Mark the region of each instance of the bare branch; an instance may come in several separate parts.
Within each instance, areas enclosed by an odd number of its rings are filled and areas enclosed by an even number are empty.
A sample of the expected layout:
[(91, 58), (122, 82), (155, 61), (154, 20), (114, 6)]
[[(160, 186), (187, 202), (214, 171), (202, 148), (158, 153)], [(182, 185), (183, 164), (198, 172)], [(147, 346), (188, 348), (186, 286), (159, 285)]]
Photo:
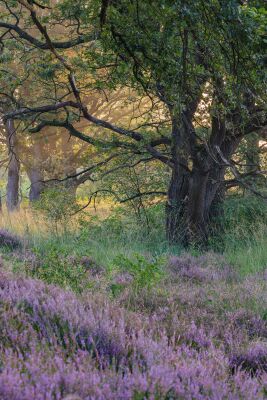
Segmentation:
[(13, 111), (9, 113), (5, 113), (3, 116), (3, 120), (12, 119), (17, 119), (26, 115), (29, 115), (39, 113), (44, 113), (58, 110), (69, 106), (75, 108), (80, 108), (79, 104), (76, 103), (70, 100), (71, 101), (68, 101), (47, 105), (32, 108), (28, 107), (27, 107)]
[(242, 180), (242, 176), (236, 168), (232, 165), (230, 161), (226, 159), (219, 147), (220, 146), (215, 146), (216, 149), (221, 158), (221, 159), (227, 167), (229, 167), (231, 171), (235, 177), (236, 181), (242, 186), (253, 193), (254, 194), (260, 197), (265, 200), (267, 200), (267, 196), (262, 195), (262, 194), (254, 189), (248, 184)]
[(145, 196), (158, 195), (167, 195), (167, 192), (165, 191), (151, 191), (147, 192), (141, 192), (134, 195), (126, 199), (124, 199), (120, 200), (120, 203), (124, 203), (128, 201), (133, 200), (133, 199)]

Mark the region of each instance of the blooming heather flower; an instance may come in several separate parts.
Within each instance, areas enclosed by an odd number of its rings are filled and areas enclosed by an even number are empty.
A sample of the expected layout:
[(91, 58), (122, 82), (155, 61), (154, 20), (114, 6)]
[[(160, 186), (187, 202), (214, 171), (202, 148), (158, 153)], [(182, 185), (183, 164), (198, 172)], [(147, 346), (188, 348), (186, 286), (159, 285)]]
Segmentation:
[[(116, 400), (156, 399), (237, 400), (264, 399), (263, 384), (265, 378), (263, 370), (253, 377), (248, 373), (237, 369), (233, 376), (229, 373), (229, 360), (222, 347), (217, 349), (209, 335), (193, 321), (188, 331), (187, 339), (183, 342), (169, 339), (164, 329), (160, 331), (156, 325), (162, 321), (148, 324), (144, 316), (131, 314), (126, 310), (120, 308), (109, 300), (92, 295), (80, 299), (71, 292), (30, 279), (16, 278), (1, 273), (0, 280), (0, 400), (7, 400)], [(260, 350), (253, 349), (253, 354), (261, 354)], [(167, 308), (161, 312), (167, 314)]]
[(0, 229), (0, 246), (5, 247), (6, 247), (12, 250), (22, 246), (22, 243), (20, 238), (16, 235), (4, 229)]

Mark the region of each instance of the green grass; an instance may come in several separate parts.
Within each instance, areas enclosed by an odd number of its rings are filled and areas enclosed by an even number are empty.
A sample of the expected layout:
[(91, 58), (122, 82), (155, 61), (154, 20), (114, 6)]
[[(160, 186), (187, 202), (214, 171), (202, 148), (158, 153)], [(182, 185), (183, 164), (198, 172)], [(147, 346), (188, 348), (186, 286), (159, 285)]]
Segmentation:
[[(130, 260), (136, 259), (136, 253), (151, 260), (156, 260), (162, 257), (168, 258), (171, 254), (179, 255), (183, 250), (180, 246), (170, 246), (165, 238), (164, 206), (159, 204), (148, 209), (141, 219), (137, 219), (129, 210), (117, 209), (107, 218), (101, 220), (96, 217), (88, 217), (88, 214), (81, 214), (74, 220), (64, 218), (67, 222), (63, 229), (55, 229), (54, 224), (40, 224), (45, 218), (36, 212), (31, 216), (22, 210), (17, 228), (13, 220), (9, 230), (18, 232), (24, 239), (26, 245), (43, 260), (43, 270), (39, 270), (36, 276), (49, 282), (60, 283), (60, 280), (67, 285), (71, 281), (76, 282), (69, 285), (78, 288), (78, 282), (85, 272), (76, 268), (75, 272), (71, 270), (72, 266), (67, 267), (61, 260), (71, 255), (79, 257), (86, 256), (92, 257), (98, 264), (110, 271), (114, 266), (114, 260), (118, 257), (125, 257)], [(243, 276), (263, 270), (267, 265), (267, 237), (266, 233), (267, 219), (267, 205), (260, 200), (249, 196), (245, 197), (231, 196), (225, 201), (225, 218), (222, 225), (224, 230), (212, 240), (210, 247), (211, 250), (219, 249), (224, 255), (227, 261)], [(185, 250), (195, 255), (199, 254), (199, 250), (193, 248)], [(25, 229), (21, 226), (26, 221)]]
[(241, 196), (230, 196), (225, 203), (225, 217), (224, 224), (225, 230), (221, 238), (224, 245), (224, 253), (228, 262), (236, 267), (242, 276), (252, 273), (259, 272), (267, 267), (267, 204), (262, 200), (253, 196), (239, 197)]
[(265, 234), (258, 234), (258, 238), (256, 240), (254, 236), (253, 241), (235, 243), (234, 245), (230, 243), (227, 244), (224, 254), (227, 261), (238, 269), (239, 273), (243, 276), (253, 273), (259, 272), (267, 267), (267, 240)]

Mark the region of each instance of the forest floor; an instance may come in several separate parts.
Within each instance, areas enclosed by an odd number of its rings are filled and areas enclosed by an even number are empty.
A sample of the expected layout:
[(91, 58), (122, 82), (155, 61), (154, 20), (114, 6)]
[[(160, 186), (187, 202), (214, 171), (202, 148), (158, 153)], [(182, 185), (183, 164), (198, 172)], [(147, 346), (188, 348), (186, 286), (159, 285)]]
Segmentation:
[(40, 217), (34, 220), (30, 213), (24, 211), (7, 222), (7, 216), (2, 216), (2, 225), (10, 228), (0, 230), (1, 259), (0, 274), (0, 400), (63, 399), (68, 400), (91, 399), (138, 400), (211, 399), (266, 399), (267, 394), (267, 262), (263, 236), (256, 247), (252, 247), (252, 241), (236, 251), (241, 256), (232, 260), (233, 252), (221, 253), (210, 250), (203, 252), (166, 247), (158, 229), (151, 230), (149, 239), (138, 240), (131, 225), (130, 231), (122, 228), (118, 215), (112, 216), (105, 222), (89, 221), (84, 217), (75, 223), (75, 228), (61, 225), (60, 229), (48, 224)]

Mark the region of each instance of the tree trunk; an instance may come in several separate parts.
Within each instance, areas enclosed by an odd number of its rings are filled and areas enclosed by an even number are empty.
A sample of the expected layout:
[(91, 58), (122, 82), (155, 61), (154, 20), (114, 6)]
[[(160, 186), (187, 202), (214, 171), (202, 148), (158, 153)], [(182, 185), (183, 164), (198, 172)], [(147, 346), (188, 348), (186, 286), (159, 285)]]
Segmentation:
[(168, 192), (168, 199), (166, 209), (166, 224), (167, 238), (172, 243), (179, 243), (186, 247), (191, 244), (204, 245), (207, 243), (214, 222), (221, 214), (225, 189), (224, 178), (226, 167), (219, 158), (216, 161), (216, 146), (219, 146), (226, 159), (230, 159), (236, 148), (240, 139), (235, 139), (234, 135), (227, 135), (223, 132), (212, 133), (210, 147), (194, 142), (194, 139), (186, 126), (182, 126), (179, 130), (176, 126), (177, 133), (173, 132), (173, 141), (175, 149), (172, 152), (174, 165)]
[(27, 174), (31, 183), (29, 194), (29, 198), (30, 202), (36, 201), (40, 199), (40, 196), (44, 188), (42, 171), (37, 167), (32, 167), (27, 170)]
[(42, 154), (42, 145), (40, 141), (40, 138), (36, 137), (33, 143), (32, 148), (32, 159), (30, 163), (26, 165), (26, 171), (31, 184), (29, 194), (29, 198), (30, 202), (36, 201), (40, 199), (41, 194), (44, 189), (44, 176), (42, 164), (43, 157)]
[(184, 143), (185, 139), (182, 131), (180, 128), (177, 120), (173, 117), (172, 124), (172, 155), (173, 163), (172, 174), (168, 192), (168, 196), (166, 206), (166, 232), (167, 238), (170, 243), (175, 243), (180, 242), (185, 244), (186, 240), (186, 232), (184, 229), (185, 223), (184, 219), (185, 215), (186, 206), (188, 199), (188, 194), (190, 171), (187, 165), (187, 161), (185, 151), (183, 151)]
[(76, 193), (78, 188), (78, 184), (76, 180), (72, 179), (68, 180), (67, 180), (64, 186), (67, 190), (70, 198), (72, 198), (74, 203), (76, 202)]
[(186, 232), (184, 229), (184, 223), (185, 211), (188, 198), (189, 174), (181, 169), (173, 168), (172, 175), (168, 191), (168, 197), (166, 207), (166, 228), (167, 238), (170, 243), (175, 243), (178, 241), (185, 244), (186, 240)]
[(65, 189), (68, 191), (69, 199), (72, 199), (74, 204), (76, 201), (76, 194), (79, 183), (78, 179), (75, 176), (77, 172), (76, 169), (76, 161), (74, 149), (74, 145), (73, 141), (70, 140), (69, 137), (65, 136), (66, 137), (62, 137), (62, 143), (61, 141), (62, 151), (64, 156), (63, 163), (63, 173), (65, 178), (67, 178), (63, 183)]
[[(219, 215), (224, 191), (224, 187), (222, 180), (224, 173), (224, 168), (217, 167), (217, 169), (207, 173), (206, 169), (195, 168), (188, 174), (182, 174), (182, 187), (180, 184), (181, 180), (179, 177), (176, 181), (172, 178), (170, 185), (168, 194), (167, 215), (167, 235), (170, 242), (175, 243), (179, 243), (185, 246), (192, 244), (206, 244), (210, 233), (211, 223)], [(175, 203), (175, 207), (169, 205)]]
[(20, 163), (17, 156), (16, 151), (16, 133), (14, 123), (14, 120), (8, 119), (5, 126), (6, 130), (8, 151), (9, 151), (8, 177), (6, 190), (7, 192), (6, 203), (8, 211), (11, 212), (19, 208), (19, 179)]

